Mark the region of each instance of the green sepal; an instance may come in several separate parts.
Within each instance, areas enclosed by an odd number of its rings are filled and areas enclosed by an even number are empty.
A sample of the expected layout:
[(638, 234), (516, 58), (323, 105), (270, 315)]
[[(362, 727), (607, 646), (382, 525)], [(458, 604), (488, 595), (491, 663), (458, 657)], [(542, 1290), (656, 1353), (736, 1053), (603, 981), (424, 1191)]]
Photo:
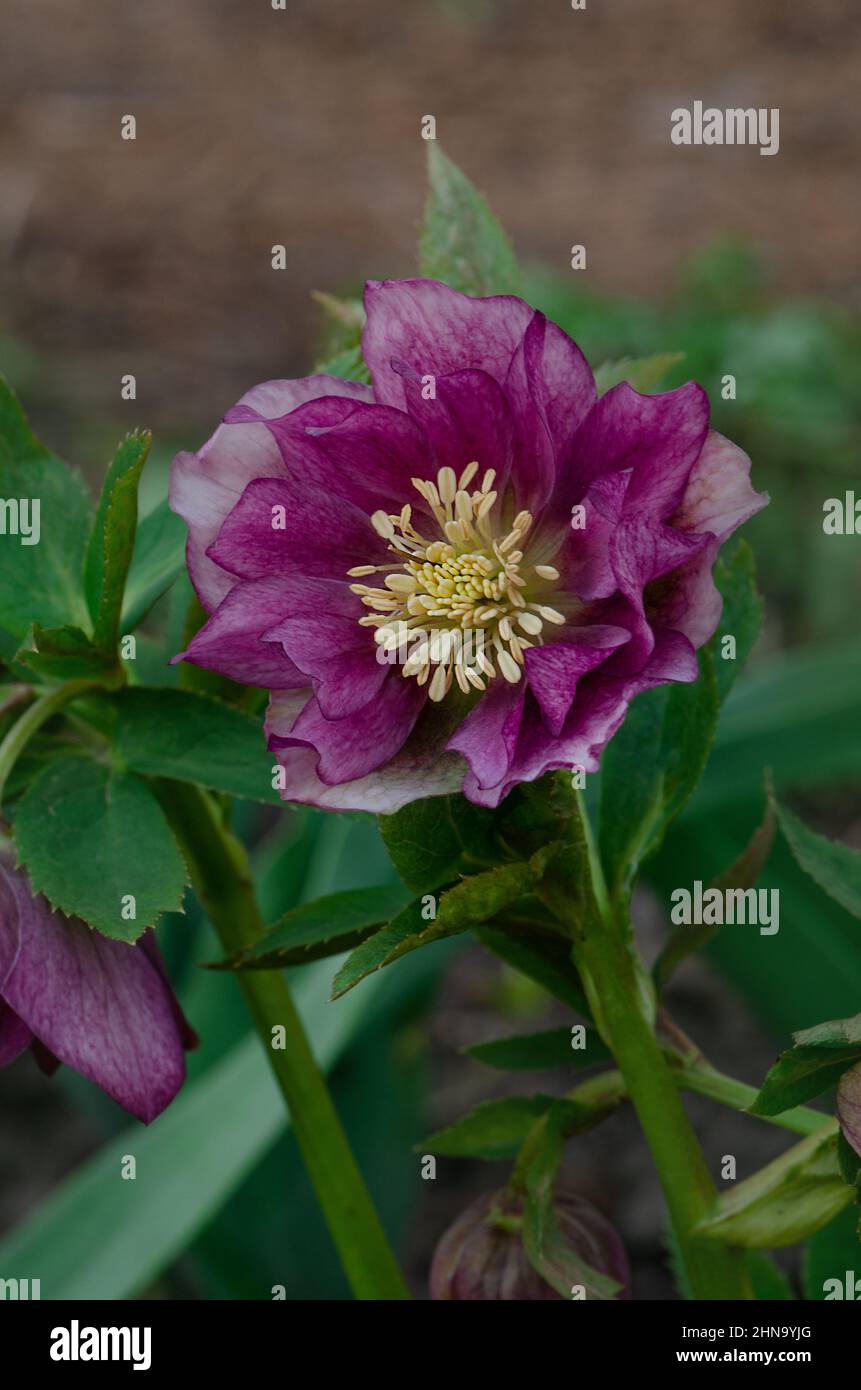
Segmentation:
[(852, 1190), (843, 1179), (838, 1162), (836, 1125), (826, 1124), (751, 1177), (741, 1182), (718, 1198), (709, 1216), (695, 1228), (698, 1235), (746, 1248), (777, 1248), (802, 1242), (831, 1220), (852, 1200)]
[(443, 282), (454, 289), (470, 295), (522, 295), (522, 279), (516, 257), (508, 237), (485, 200), (468, 178), (442, 151), (436, 140), (428, 142), (428, 171), (429, 189), (420, 241), (419, 260), (421, 275)]
[(595, 370), (594, 377), (599, 396), (624, 381), (641, 393), (652, 393), (659, 387), (673, 367), (685, 357), (684, 352), (669, 352), (638, 359), (624, 358), (602, 364)]
[(98, 649), (86, 633), (74, 626), (45, 629), (34, 623), (28, 632), (24, 642), (15, 655), (14, 661), (30, 670), (41, 679), (56, 682), (87, 677), (107, 683), (112, 675), (116, 683), (123, 679), (114, 654)]

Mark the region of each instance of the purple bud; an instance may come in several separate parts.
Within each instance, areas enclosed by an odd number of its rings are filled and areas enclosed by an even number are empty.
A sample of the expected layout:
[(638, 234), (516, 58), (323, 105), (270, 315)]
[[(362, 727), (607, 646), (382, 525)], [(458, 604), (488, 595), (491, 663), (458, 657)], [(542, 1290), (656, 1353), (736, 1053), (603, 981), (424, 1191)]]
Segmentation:
[[(521, 1237), (523, 1198), (504, 1189), (484, 1194), (471, 1204), (444, 1234), (435, 1251), (430, 1272), (430, 1295), (436, 1301), (531, 1301), (562, 1300), (562, 1296), (534, 1270), (527, 1257)], [(563, 1238), (571, 1251), (577, 1258), (623, 1285), (619, 1298), (627, 1298), (630, 1272), (625, 1248), (612, 1225), (589, 1201), (575, 1193), (560, 1191), (554, 1201), (555, 1213)]]
[(861, 1157), (861, 1062), (842, 1073), (837, 1090), (837, 1113), (845, 1138), (857, 1154)]

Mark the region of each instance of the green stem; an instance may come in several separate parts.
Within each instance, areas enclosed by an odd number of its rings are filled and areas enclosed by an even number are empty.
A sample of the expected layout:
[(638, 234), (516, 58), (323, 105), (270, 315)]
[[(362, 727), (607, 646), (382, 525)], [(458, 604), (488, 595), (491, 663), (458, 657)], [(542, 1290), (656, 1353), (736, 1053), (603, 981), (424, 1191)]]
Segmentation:
[[(674, 1072), (677, 1087), (709, 1098), (740, 1111), (749, 1111), (758, 1095), (757, 1089), (708, 1067), (703, 1068), (691, 1067)], [(798, 1134), (807, 1135), (814, 1133), (830, 1122), (829, 1117), (808, 1107), (799, 1106), (773, 1116), (757, 1115), (753, 1117)]]
[(612, 912), (588, 817), (581, 801), (579, 827), (588, 857), (596, 901), (591, 909), (580, 894), (576, 909), (572, 911), (573, 892), (585, 867), (571, 866), (575, 882), (562, 879), (552, 888), (550, 905), (568, 925), (574, 942), (573, 955), (591, 995), (600, 1003), (601, 1024), (652, 1154), (695, 1299), (747, 1299), (753, 1296), (742, 1252), (716, 1242), (705, 1242), (694, 1234), (696, 1226), (709, 1213), (717, 1193), (695, 1133), (682, 1102), (675, 1077), (658, 1040), (643, 1000), (642, 972), (637, 969), (629, 927)]
[[(310, 1047), (283, 973), (279, 971), (241, 972), (237, 977), (291, 1116), (294, 1131), (346, 1274), (357, 1298), (381, 1300), (406, 1299), (410, 1296)], [(211, 798), (194, 786), (165, 781), (160, 784), (161, 799), (187, 857), (193, 885), (227, 952), (233, 954), (251, 946), (263, 929), (245, 849), (226, 827)], [(275, 1048), (272, 1041), (283, 1030), (287, 1045)]]
[[(739, 1112), (750, 1113), (750, 1106), (758, 1093), (756, 1089), (710, 1068), (680, 1068), (672, 1065), (673, 1059), (670, 1055), (671, 1074), (678, 1089), (705, 1096)], [(630, 1099), (621, 1071), (609, 1070), (597, 1074), (566, 1093), (565, 1099), (594, 1110), (596, 1124), (621, 1101)], [(797, 1134), (809, 1135), (832, 1123), (828, 1116), (809, 1107), (799, 1106), (774, 1116), (752, 1115), (753, 1118)], [(524, 1159), (522, 1150), (518, 1163), (521, 1167), (528, 1166), (529, 1154)]]
[(709, 1212), (718, 1195), (692, 1126), (680, 1098), (675, 1079), (648, 1020), (642, 1013), (640, 992), (629, 950), (612, 930), (588, 933), (578, 952), (589, 970), (601, 1003), (610, 1043), (651, 1152), (696, 1299), (745, 1299), (751, 1296), (742, 1254), (718, 1243), (705, 1243), (694, 1236), (694, 1228)]
[(68, 681), (50, 690), (32, 703), (9, 730), (0, 744), (0, 803), (9, 773), (29, 741), (42, 725), (65, 705), (84, 693), (101, 687), (101, 683), (87, 678), (82, 678)]

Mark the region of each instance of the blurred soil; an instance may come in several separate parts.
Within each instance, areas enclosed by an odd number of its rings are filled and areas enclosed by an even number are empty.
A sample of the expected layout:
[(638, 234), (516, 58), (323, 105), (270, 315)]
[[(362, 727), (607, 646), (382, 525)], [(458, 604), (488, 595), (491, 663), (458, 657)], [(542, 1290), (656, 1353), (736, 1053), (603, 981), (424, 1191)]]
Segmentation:
[[(423, 196), (422, 115), (434, 114), (441, 143), (486, 191), (522, 254), (569, 272), (570, 244), (586, 244), (590, 282), (600, 288), (660, 295), (666, 292), (682, 259), (718, 233), (739, 233), (765, 247), (778, 285), (841, 297), (858, 293), (859, 125), (855, 119), (860, 11), (851, 0), (787, 5), (784, 1), (592, 0), (578, 13), (564, 0), (473, 0), (396, 4), (391, 0), (290, 0), (283, 12), (260, 0), (13, 0), (6, 10), (0, 72), (0, 331), (39, 355), (40, 368), (27, 390), (36, 417), (50, 423), (58, 450), (80, 416), (133, 416), (160, 431), (197, 438), (252, 384), (273, 376), (306, 373), (319, 320), (310, 290), (353, 288), (365, 277), (410, 274)], [(669, 142), (669, 112), (698, 98), (710, 104), (779, 107), (781, 147), (774, 158), (749, 148), (677, 148)], [(137, 402), (119, 403), (120, 376), (137, 375)], [(287, 271), (272, 272), (269, 249), (278, 242), (287, 248)], [(137, 140), (120, 140), (124, 114), (136, 115)]]

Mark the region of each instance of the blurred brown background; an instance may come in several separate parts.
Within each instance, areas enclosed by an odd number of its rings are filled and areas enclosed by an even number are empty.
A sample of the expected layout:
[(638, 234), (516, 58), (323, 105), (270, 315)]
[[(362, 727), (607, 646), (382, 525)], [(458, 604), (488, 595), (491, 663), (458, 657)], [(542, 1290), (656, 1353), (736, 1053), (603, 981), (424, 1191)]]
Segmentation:
[[(351, 288), (364, 276), (410, 274), (423, 194), (422, 114), (434, 113), (442, 146), (484, 188), (522, 255), (568, 272), (568, 246), (586, 244), (590, 282), (619, 291), (664, 293), (681, 258), (721, 232), (739, 233), (766, 247), (779, 287), (856, 299), (859, 124), (852, 116), (858, 87), (858, 6), (851, 0), (820, 0), (814, 5), (765, 0), (589, 0), (586, 11), (572, 11), (567, 0), (289, 1), (283, 12), (260, 0), (15, 0), (6, 7), (0, 74), (0, 333), (39, 356), (38, 380), (28, 386), (31, 410), (62, 451), (67, 426), (88, 415), (141, 424), (194, 440), (254, 381), (308, 370), (319, 322), (310, 290)], [(780, 154), (762, 158), (756, 148), (677, 148), (669, 140), (669, 112), (698, 98), (718, 106), (780, 107)], [(137, 403), (121, 405), (118, 380), (127, 371), (138, 377)], [(288, 271), (271, 271), (270, 246), (286, 244)], [(120, 140), (120, 121), (129, 112), (138, 119), (135, 143)]]

